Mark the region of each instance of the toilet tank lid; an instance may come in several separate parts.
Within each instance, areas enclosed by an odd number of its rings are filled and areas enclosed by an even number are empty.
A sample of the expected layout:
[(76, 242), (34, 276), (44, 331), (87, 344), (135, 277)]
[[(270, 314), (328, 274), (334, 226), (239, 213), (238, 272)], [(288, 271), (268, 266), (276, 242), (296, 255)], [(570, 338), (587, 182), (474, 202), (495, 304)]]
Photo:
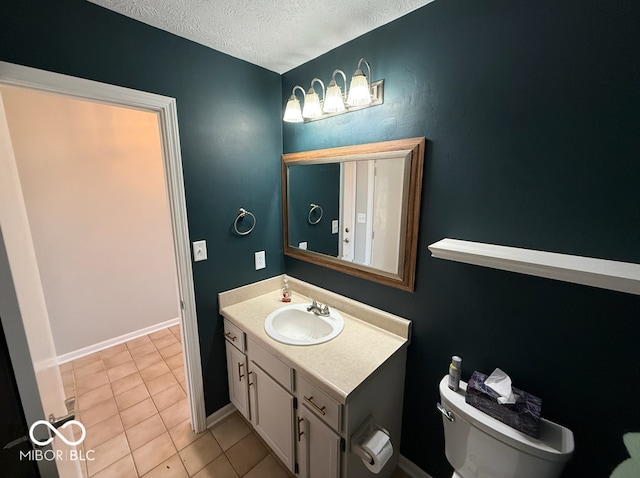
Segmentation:
[(456, 392), (448, 388), (448, 376), (444, 376), (439, 385), (440, 395), (444, 406), (448, 408), (459, 418), (463, 419), (496, 439), (530, 454), (552, 461), (567, 461), (571, 456), (574, 450), (574, 442), (573, 433), (567, 428), (542, 418), (540, 419), (538, 440), (529, 436), (497, 420), (465, 402), (466, 388), (466, 382), (460, 381), (460, 389)]

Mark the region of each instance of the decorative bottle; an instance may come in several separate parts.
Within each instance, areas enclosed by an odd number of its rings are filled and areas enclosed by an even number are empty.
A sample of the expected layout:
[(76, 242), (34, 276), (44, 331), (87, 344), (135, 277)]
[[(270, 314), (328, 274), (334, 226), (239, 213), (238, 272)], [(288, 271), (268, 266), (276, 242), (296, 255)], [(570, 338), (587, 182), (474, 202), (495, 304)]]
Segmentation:
[(459, 384), (461, 376), (461, 367), (462, 359), (458, 356), (453, 356), (449, 368), (448, 383), (448, 387), (456, 392), (459, 388)]
[(291, 291), (288, 284), (288, 279), (284, 278), (283, 281), (283, 285), (281, 291), (281, 298), (282, 302), (290, 302), (291, 300)]

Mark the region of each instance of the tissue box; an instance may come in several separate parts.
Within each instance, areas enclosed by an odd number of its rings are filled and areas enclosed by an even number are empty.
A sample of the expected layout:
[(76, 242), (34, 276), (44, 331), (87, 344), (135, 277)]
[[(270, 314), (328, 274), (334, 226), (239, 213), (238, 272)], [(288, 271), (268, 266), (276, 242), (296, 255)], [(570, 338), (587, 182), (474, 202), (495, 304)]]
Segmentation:
[(484, 384), (484, 382), (488, 376), (475, 370), (467, 385), (465, 401), (470, 405), (486, 413), (492, 417), (530, 436), (537, 438), (541, 411), (542, 399), (513, 387), (513, 393), (518, 396), (515, 404), (502, 405), (497, 402), (499, 395)]

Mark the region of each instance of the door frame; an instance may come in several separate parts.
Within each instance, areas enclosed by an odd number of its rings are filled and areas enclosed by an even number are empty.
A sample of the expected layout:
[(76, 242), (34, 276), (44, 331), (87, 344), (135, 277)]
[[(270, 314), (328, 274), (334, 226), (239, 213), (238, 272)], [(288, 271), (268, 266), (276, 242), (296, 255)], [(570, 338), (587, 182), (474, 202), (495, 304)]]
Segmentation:
[[(181, 310), (181, 325), (183, 348), (185, 360), (185, 373), (192, 428), (197, 432), (206, 430), (206, 422), (202, 370), (200, 352), (190, 247), (176, 104), (175, 98), (51, 72), (0, 61), (0, 85), (16, 86), (65, 95), (71, 97), (157, 113), (162, 150), (165, 185), (170, 212), (177, 276), (179, 298)], [(18, 381), (21, 397), (33, 393), (35, 386), (35, 378), (32, 370), (27, 381), (33, 383), (27, 385), (22, 379)], [(4, 327), (8, 342), (14, 329)], [(14, 364), (23, 357), (15, 356), (12, 352), (11, 359)]]
[(356, 162), (348, 162), (340, 162), (340, 182), (339, 215), (340, 233), (338, 238), (339, 242), (339, 255), (340, 259), (352, 262), (354, 258), (355, 217), (356, 193)]

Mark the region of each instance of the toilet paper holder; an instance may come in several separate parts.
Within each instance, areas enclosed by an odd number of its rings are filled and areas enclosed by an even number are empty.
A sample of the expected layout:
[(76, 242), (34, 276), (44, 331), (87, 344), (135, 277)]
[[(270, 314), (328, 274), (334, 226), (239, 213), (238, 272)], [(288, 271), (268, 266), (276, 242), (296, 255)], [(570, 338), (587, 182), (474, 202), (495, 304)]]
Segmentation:
[(367, 462), (372, 465), (374, 464), (374, 459), (361, 445), (362, 439), (367, 437), (371, 434), (378, 430), (382, 431), (385, 434), (390, 438), (390, 433), (384, 428), (375, 423), (371, 414), (356, 431), (352, 436), (351, 443), (351, 451)]

